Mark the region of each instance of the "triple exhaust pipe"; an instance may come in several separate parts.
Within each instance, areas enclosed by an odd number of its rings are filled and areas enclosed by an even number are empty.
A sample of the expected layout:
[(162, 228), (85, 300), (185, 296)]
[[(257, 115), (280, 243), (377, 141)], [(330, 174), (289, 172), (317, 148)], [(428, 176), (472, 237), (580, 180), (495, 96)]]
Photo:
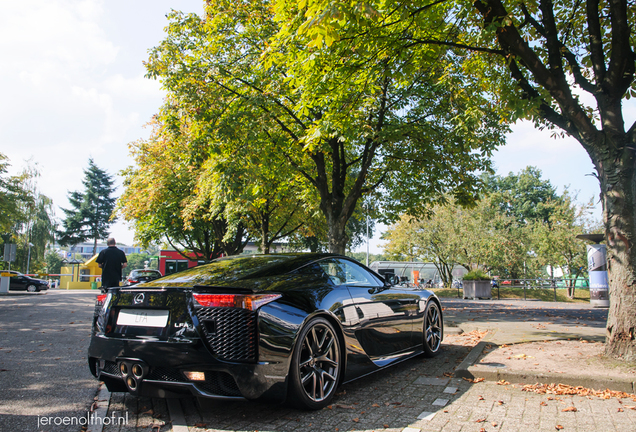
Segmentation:
[(137, 391), (143, 379), (147, 374), (148, 370), (148, 366), (137, 360), (121, 360), (118, 365), (119, 370), (129, 391), (133, 393)]

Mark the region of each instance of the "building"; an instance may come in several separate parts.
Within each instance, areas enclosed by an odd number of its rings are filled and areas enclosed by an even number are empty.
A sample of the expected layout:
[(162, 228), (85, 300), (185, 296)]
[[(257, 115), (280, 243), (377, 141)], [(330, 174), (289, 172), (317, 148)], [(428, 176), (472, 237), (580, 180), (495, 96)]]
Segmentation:
[(95, 289), (101, 286), (100, 282), (101, 278), (102, 270), (96, 262), (97, 255), (93, 255), (87, 262), (83, 263), (78, 260), (72, 260), (61, 268), (60, 285), (60, 289)]
[[(400, 281), (414, 283), (420, 281), (432, 281), (432, 285), (437, 285), (441, 280), (439, 272), (433, 263), (415, 262), (383, 261), (375, 261), (368, 267), (386, 278), (396, 276), (400, 278)], [(452, 271), (453, 279), (460, 279), (467, 271), (463, 266), (455, 265)]]
[[(66, 252), (65, 259), (73, 258), (75, 254), (79, 254), (84, 260), (88, 260), (93, 257), (93, 242), (83, 242), (76, 245), (70, 246)], [(124, 251), (127, 255), (135, 253), (141, 253), (141, 247), (134, 247), (118, 244), (117, 247)], [(95, 254), (99, 254), (100, 251), (106, 249), (108, 246), (104, 243), (97, 243), (97, 248)], [(59, 245), (55, 245), (53, 249), (61, 247)]]
[[(186, 256), (185, 258), (182, 254), (175, 250), (161, 250), (159, 254), (158, 269), (163, 276), (170, 274), (200, 265), (205, 263), (206, 261), (193, 252), (183, 252)], [(259, 253), (259, 244), (252, 242), (248, 242), (243, 251), (242, 254), (254, 254)], [(274, 243), (271, 249), (271, 253), (282, 252), (286, 251), (286, 245), (281, 243)]]

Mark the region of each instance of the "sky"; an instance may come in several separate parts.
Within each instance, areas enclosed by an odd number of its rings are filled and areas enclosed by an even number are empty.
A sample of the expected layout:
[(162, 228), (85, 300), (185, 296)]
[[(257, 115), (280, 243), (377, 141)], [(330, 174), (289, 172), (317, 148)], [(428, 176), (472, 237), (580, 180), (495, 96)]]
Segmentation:
[[(11, 162), (10, 174), (16, 174), (27, 164), (37, 164), (41, 173), (38, 183), (41, 193), (53, 199), (58, 219), (63, 216), (61, 208), (68, 208), (68, 191), (82, 190), (81, 180), (89, 158), (114, 177), (118, 195), (122, 193), (120, 171), (133, 164), (128, 148), (129, 143), (148, 137), (150, 130), (144, 127), (161, 105), (164, 94), (159, 82), (144, 78), (145, 70), (142, 62), (148, 58), (148, 51), (163, 39), (167, 13), (172, 9), (202, 14), (203, 0), (22, 0), (13, 2), (3, 1), (3, 12), (0, 16), (0, 48), (4, 54), (0, 67), (0, 150)], [(589, 158), (578, 142), (572, 139), (552, 139), (549, 132), (538, 132), (528, 122), (514, 126), (505, 146), (496, 152), (493, 159), (497, 173), (501, 175), (519, 171), (529, 165), (535, 166), (562, 192), (565, 187), (578, 192), (579, 201), (583, 202), (595, 197), (597, 219), (601, 217), (598, 182), (591, 175), (594, 171)], [(135, 235), (124, 222), (118, 221), (111, 230), (118, 242), (133, 245)], [(371, 253), (382, 253), (379, 229), (370, 246)], [(367, 251), (365, 244), (357, 250)]]

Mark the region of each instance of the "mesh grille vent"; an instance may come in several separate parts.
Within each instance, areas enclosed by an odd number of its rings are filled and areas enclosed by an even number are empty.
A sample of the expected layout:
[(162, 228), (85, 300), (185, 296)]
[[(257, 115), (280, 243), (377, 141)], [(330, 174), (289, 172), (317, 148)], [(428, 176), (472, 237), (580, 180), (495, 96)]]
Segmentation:
[(256, 312), (237, 308), (199, 308), (196, 313), (198, 318), (201, 322), (206, 341), (214, 354), (221, 359), (231, 361), (256, 362)]
[(197, 388), (205, 393), (222, 396), (242, 396), (234, 379), (230, 374), (223, 372), (206, 372), (206, 382), (196, 385)]

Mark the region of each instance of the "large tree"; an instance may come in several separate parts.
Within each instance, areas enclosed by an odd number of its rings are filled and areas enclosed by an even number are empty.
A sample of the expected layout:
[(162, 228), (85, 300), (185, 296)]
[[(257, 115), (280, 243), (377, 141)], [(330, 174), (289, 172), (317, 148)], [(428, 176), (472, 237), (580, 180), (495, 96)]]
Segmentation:
[(587, 271), (587, 254), (585, 246), (582, 241), (576, 238), (577, 235), (590, 233), (596, 226), (590, 220), (588, 215), (592, 207), (592, 202), (585, 205), (577, 205), (567, 189), (558, 199), (546, 204), (550, 208), (548, 221), (537, 221), (531, 225), (533, 250), (536, 254), (538, 263), (543, 266), (549, 266), (551, 276), (553, 276), (553, 269), (557, 267), (562, 268), (568, 289), (568, 296), (573, 297), (575, 284), (572, 279), (576, 279)]
[[(481, 76), (483, 85), (508, 111), (506, 122), (529, 117), (540, 127), (546, 127), (575, 138), (587, 152), (596, 169), (600, 187), (609, 257), (611, 308), (608, 316), (606, 353), (630, 360), (636, 360), (636, 248), (632, 247), (636, 239), (636, 166), (635, 162), (636, 124), (625, 125), (623, 102), (636, 94), (634, 40), (635, 3), (624, 0), (540, 0), (533, 2), (490, 0), (437, 2), (425, 0), (404, 0), (347, 1), (309, 0), (297, 16), (314, 40), (346, 45), (354, 39), (366, 47), (379, 46), (375, 53), (388, 51), (395, 55), (403, 55), (420, 46), (446, 46), (455, 51), (462, 49), (466, 75)], [(447, 12), (445, 34), (430, 32), (432, 22), (441, 11)], [(352, 29), (345, 41), (339, 39), (343, 26)], [(386, 36), (386, 29), (392, 29), (391, 36)], [(281, 8), (280, 16), (286, 16), (285, 9)], [(365, 31), (358, 31), (362, 22)]]
[(541, 170), (535, 167), (528, 166), (516, 174), (512, 172), (505, 176), (493, 175), (484, 175), (484, 192), (489, 195), (493, 202), (499, 209), (503, 213), (514, 218), (519, 224), (524, 224), (539, 221), (547, 222), (555, 208), (550, 203), (559, 200), (556, 189), (549, 181), (541, 178)]
[(23, 186), (28, 177), (24, 172), (16, 176), (8, 176), (7, 174), (10, 164), (7, 157), (0, 152), (0, 233), (4, 235), (9, 234), (17, 222), (23, 218), (23, 209), (30, 204), (33, 204), (33, 200), (28, 192)]
[(55, 226), (53, 206), (51, 199), (39, 192), (37, 181), (40, 174), (37, 164), (29, 160), (22, 171), (17, 175), (6, 178), (2, 178), (7, 166), (4, 157), (0, 152), (0, 233), (5, 242), (17, 244), (15, 267), (23, 271), (34, 269), (39, 270), (44, 266), (44, 256), (47, 245), (54, 240)]
[[(484, 96), (478, 80), (466, 81), (448, 71), (444, 64), (458, 60), (443, 50), (426, 48), (414, 55), (383, 56), (369, 60), (357, 50), (355, 42), (331, 49), (307, 45), (310, 40), (289, 31), (283, 43), (277, 36), (281, 26), (274, 20), (270, 1), (240, 3), (219, 0), (207, 2), (206, 17), (173, 13), (166, 40), (152, 51), (147, 65), (150, 77), (160, 78), (179, 110), (188, 114), (198, 130), (215, 136), (217, 146), (236, 145), (235, 130), (250, 127), (262, 138), (255, 142), (239, 142), (253, 152), (262, 152), (264, 146), (285, 157), (309, 207), (316, 200), (325, 220), (330, 251), (344, 253), (347, 239), (346, 226), (362, 197), (371, 196), (382, 203), (382, 209), (393, 217), (402, 212), (419, 213), (423, 202), (436, 202), (449, 193), (464, 203), (474, 200), (478, 189), (478, 171), (488, 169), (488, 158), (493, 148), (501, 143), (506, 129), (495, 114), (496, 104)], [(291, 7), (290, 17), (299, 10)], [(418, 67), (425, 60), (428, 68)]]
[(118, 210), (126, 220), (132, 222), (137, 240), (145, 247), (154, 242), (166, 241), (186, 258), (192, 259), (188, 252), (194, 252), (197, 260), (209, 261), (223, 255), (233, 255), (241, 253), (248, 240), (245, 227), (240, 218), (229, 222), (225, 216), (223, 207), (218, 203), (214, 207), (197, 199), (197, 185), (204, 161), (201, 142), (190, 139), (190, 131), (172, 113), (158, 116), (152, 121), (153, 131), (149, 139), (132, 143), (128, 146), (137, 164), (123, 171), (125, 189), (118, 203)]
[(81, 191), (70, 191), (68, 197), (71, 209), (62, 209), (66, 216), (62, 222), (62, 228), (58, 233), (58, 240), (61, 245), (74, 245), (93, 238), (93, 254), (97, 253), (97, 240), (107, 238), (109, 234), (109, 229), (114, 221), (112, 217), (115, 206), (116, 198), (111, 196), (115, 190), (113, 177), (95, 164), (92, 158), (89, 158), (88, 168), (84, 170), (84, 176), (82, 183), (85, 188)]

